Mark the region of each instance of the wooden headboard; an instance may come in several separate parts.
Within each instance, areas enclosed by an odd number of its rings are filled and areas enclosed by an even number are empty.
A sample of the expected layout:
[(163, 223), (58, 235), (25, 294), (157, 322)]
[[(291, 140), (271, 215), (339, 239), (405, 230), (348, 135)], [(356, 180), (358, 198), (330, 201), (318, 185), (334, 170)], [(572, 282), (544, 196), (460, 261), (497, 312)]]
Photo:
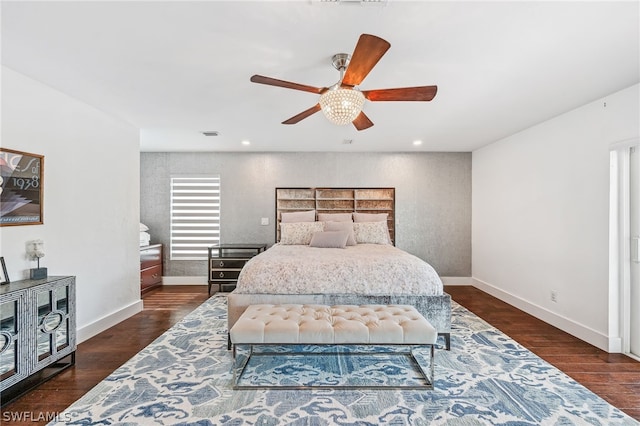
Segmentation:
[(281, 213), (312, 210), (316, 210), (316, 213), (350, 213), (354, 212), (367, 213), (388, 213), (388, 226), (392, 242), (395, 246), (395, 188), (276, 188), (276, 242), (280, 241), (280, 229)]

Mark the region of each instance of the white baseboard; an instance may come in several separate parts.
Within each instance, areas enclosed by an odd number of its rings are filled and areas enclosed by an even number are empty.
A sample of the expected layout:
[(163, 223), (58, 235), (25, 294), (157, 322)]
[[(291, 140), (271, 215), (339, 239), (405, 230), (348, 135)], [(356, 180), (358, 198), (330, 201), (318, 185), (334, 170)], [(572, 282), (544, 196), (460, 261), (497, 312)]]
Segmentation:
[(208, 284), (206, 276), (163, 276), (162, 281), (164, 285), (206, 285)]
[(609, 337), (608, 342), (609, 340), (608, 348), (607, 352), (612, 353), (623, 353), (622, 344), (622, 338), (620, 337)]
[(444, 285), (453, 285), (451, 286), (460, 285), (473, 285), (473, 278), (471, 277), (441, 277), (441, 279)]
[(143, 300), (139, 300), (113, 313), (99, 319), (83, 327), (77, 329), (77, 343), (79, 344), (100, 333), (128, 318), (142, 311), (143, 307)]
[(607, 352), (620, 352), (611, 350), (611, 346), (615, 346), (615, 342), (611, 341), (608, 337), (588, 327), (546, 309), (495, 287), (490, 284), (476, 278), (472, 278), (473, 286), (527, 313), (576, 337), (598, 348)]
[(638, 356), (634, 354), (630, 353), (625, 353), (623, 354), (635, 360), (640, 362), (640, 356)]

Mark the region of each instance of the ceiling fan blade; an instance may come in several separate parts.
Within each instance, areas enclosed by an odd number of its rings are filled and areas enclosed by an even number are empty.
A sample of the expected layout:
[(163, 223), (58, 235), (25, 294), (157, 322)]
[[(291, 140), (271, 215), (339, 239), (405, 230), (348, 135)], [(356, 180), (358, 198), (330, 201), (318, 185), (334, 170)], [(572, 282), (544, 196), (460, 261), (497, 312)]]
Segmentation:
[(389, 89), (383, 89), (362, 91), (366, 99), (373, 101), (431, 101), (435, 96), (437, 92), (437, 86), (422, 86), (420, 87), (413, 87)]
[(359, 39), (346, 70), (342, 81), (342, 85), (353, 86), (359, 85), (390, 47), (390, 43), (376, 36), (366, 34), (362, 34)]
[(314, 106), (292, 117), (287, 120), (282, 122), (282, 124), (295, 124), (304, 119), (317, 112), (321, 109), (320, 105), (319, 103)]
[(297, 90), (320, 94), (324, 92), (327, 88), (319, 88), (311, 86), (295, 83), (259, 75), (253, 75), (250, 79), (251, 82), (281, 87)]
[(352, 123), (356, 128), (359, 131), (366, 129), (373, 126), (374, 125), (372, 121), (366, 116), (364, 112), (361, 111), (360, 113)]

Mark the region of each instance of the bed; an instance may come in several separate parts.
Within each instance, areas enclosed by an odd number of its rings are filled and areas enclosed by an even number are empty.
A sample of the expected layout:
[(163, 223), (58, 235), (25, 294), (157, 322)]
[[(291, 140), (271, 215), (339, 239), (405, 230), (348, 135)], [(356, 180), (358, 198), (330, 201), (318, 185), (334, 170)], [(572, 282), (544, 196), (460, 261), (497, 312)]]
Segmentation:
[[(277, 223), (276, 232), (276, 244), (248, 261), (240, 273), (236, 287), (228, 296), (228, 329), (232, 327), (250, 304), (314, 304), (335, 305), (394, 304), (414, 306), (436, 329), (443, 338), (446, 348), (450, 349), (451, 315), (451, 298), (444, 291), (442, 282), (431, 265), (393, 245), (395, 230), (393, 223), (395, 202), (393, 188), (382, 188), (384, 196), (375, 199), (372, 195), (377, 188), (364, 188), (368, 207), (365, 213), (358, 212), (358, 189), (308, 188), (278, 188), (276, 192)], [(333, 220), (327, 221), (327, 217), (356, 218), (355, 223), (350, 222), (355, 231), (349, 235), (358, 240), (357, 244), (328, 247), (305, 240), (310, 234), (312, 239), (322, 234), (338, 237), (338, 232), (326, 231), (327, 223), (336, 224)], [(313, 202), (314, 209), (309, 210), (311, 194), (324, 200), (337, 200), (339, 208), (328, 208), (332, 204)], [(291, 229), (306, 230), (302, 241), (291, 240)], [(307, 218), (292, 224), (282, 218), (303, 214)], [(385, 217), (384, 223), (362, 222), (362, 217)], [(284, 194), (288, 194), (287, 200), (299, 200), (303, 205), (278, 203)], [(386, 230), (386, 238), (379, 233), (372, 237), (371, 229)], [(352, 205), (344, 202), (350, 200), (345, 194), (353, 194)], [(377, 201), (391, 201), (386, 207)], [(374, 209), (370, 200), (376, 201)], [(296, 238), (304, 235), (298, 231)]]

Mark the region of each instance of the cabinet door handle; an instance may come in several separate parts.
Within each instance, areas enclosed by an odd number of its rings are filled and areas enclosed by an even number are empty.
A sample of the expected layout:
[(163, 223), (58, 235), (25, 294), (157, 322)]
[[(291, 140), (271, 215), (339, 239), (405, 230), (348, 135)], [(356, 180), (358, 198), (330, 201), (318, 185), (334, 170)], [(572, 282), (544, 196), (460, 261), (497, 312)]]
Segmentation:
[(224, 272), (220, 272), (219, 275), (220, 278), (224, 278)]
[(224, 267), (225, 263), (224, 265), (224, 261), (220, 261), (219, 265), (220, 267)]

